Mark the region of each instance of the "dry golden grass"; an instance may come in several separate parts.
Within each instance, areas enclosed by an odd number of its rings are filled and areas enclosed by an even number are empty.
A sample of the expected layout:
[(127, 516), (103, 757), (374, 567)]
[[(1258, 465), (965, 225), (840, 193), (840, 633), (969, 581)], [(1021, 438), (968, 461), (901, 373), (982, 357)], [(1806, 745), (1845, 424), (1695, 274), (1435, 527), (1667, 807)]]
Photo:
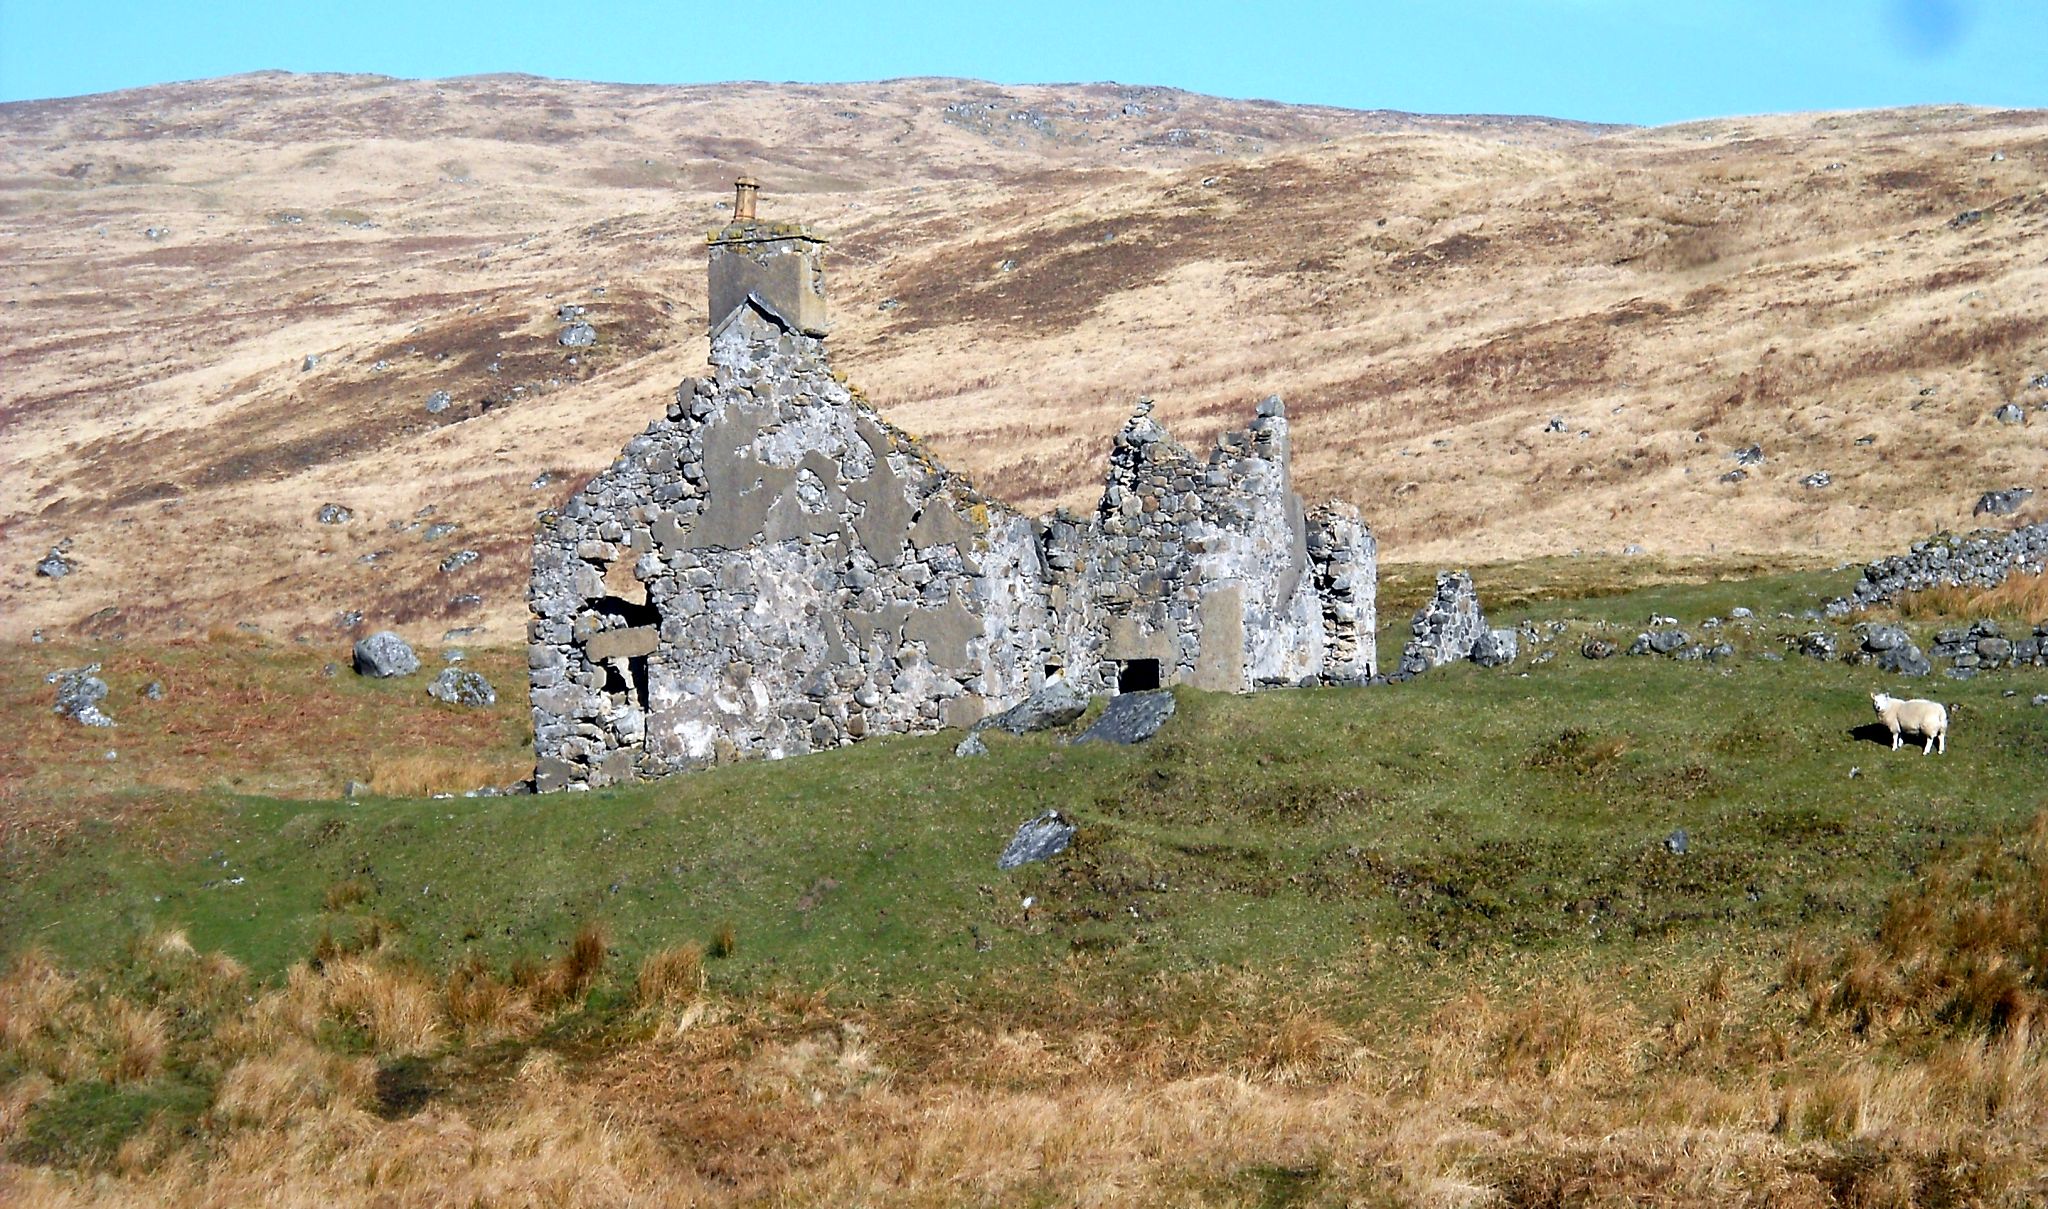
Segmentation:
[(438, 1046), (445, 1032), (439, 996), (431, 982), (412, 971), (360, 958), (347, 958), (328, 966), (325, 972), (328, 1002), (335, 1016), (363, 1030), (378, 1053), (392, 1057), (424, 1053)]
[(419, 798), (442, 794), (460, 794), (483, 787), (507, 784), (530, 773), (530, 768), (506, 760), (445, 753), (409, 753), (372, 758), (369, 765), (369, 784), (374, 792), (385, 796)]
[(655, 951), (641, 962), (635, 984), (635, 1000), (641, 1007), (666, 1009), (684, 1007), (701, 997), (705, 989), (704, 950), (694, 942), (685, 943)]
[[(1350, 497), (1377, 526), (1388, 560), (1435, 564), (1646, 547), (1653, 557), (1763, 553), (1810, 564), (1885, 551), (1939, 528), (1964, 528), (1979, 490), (2048, 480), (2048, 448), (1987, 418), (2000, 402), (2042, 403), (2028, 381), (2048, 366), (2039, 181), (2048, 152), (2043, 114), (1954, 108), (1733, 118), (1644, 131), (1480, 119), (1403, 119), (1155, 94), (1130, 118), (1112, 86), (1001, 89), (964, 82), (646, 90), (535, 80), (418, 82), (328, 77), (225, 80), (11, 109), (0, 144), (20, 222), (0, 238), (0, 286), (37, 301), (38, 321), (0, 333), (10, 383), (0, 499), (0, 557), (23, 567), (68, 535), (81, 565), (69, 578), (0, 583), (0, 635), (75, 623), (100, 633), (195, 634), (245, 621), (338, 644), (335, 613), (354, 608), (419, 640), (475, 623), (499, 644), (521, 641), (531, 516), (612, 457), (704, 359), (702, 248), (674, 236), (717, 226), (731, 176), (750, 170), (767, 181), (766, 214), (807, 218), (835, 240), (830, 272), (838, 365), (941, 456), (1026, 508), (1093, 503), (1108, 439), (1140, 394), (1191, 444), (1244, 421), (1266, 393), (1288, 397), (1304, 493)], [(946, 113), (964, 95), (1054, 114), (1063, 132), (1025, 145)], [(571, 364), (551, 317), (564, 300), (588, 306), (602, 337)], [(1728, 451), (1755, 440), (1769, 460), (1727, 485)], [(458, 576), (436, 569), (455, 542), (483, 555)], [(1247, 132), (1180, 147), (1167, 130)], [(356, 510), (342, 527), (312, 520), (329, 500)], [(425, 542), (426, 506), (459, 534)], [(457, 406), (428, 418), (421, 401), (447, 388)], [(601, 112), (607, 122), (570, 133), (563, 114)], [(1822, 468), (1836, 485), (1813, 492), (1798, 478)]]

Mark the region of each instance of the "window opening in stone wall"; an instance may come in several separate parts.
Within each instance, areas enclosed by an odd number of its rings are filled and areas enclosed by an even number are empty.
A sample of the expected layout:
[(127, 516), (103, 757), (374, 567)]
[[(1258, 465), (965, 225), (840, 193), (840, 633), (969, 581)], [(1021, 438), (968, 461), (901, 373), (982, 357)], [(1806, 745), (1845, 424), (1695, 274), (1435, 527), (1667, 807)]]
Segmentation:
[(661, 621), (659, 609), (652, 603), (635, 603), (613, 594), (590, 601), (590, 607), (599, 614), (618, 619), (624, 627), (658, 626)]
[(1117, 685), (1119, 694), (1159, 689), (1162, 685), (1161, 672), (1161, 661), (1156, 659), (1119, 660)]

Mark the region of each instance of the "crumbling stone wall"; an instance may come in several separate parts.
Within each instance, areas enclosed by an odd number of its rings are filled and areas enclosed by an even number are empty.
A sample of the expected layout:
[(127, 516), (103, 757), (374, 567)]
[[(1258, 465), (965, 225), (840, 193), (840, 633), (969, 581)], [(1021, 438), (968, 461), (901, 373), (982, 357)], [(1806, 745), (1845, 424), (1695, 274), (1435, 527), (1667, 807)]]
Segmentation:
[(1059, 679), (1093, 692), (1181, 683), (1228, 692), (1282, 684), (1357, 682), (1374, 675), (1376, 544), (1354, 508), (1332, 504), (1306, 513), (1291, 484), (1285, 408), (1270, 398), (1246, 431), (1227, 433), (1204, 461), (1171, 439), (1143, 402), (1114, 440), (1105, 494), (1092, 517), (1063, 511), (1036, 522), (984, 497), (884, 421), (833, 374), (817, 322), (793, 319), (787, 292), (812, 286), (799, 276), (752, 289), (711, 331), (711, 377), (685, 381), (667, 411), (540, 527), (534, 547), (529, 656), (539, 790), (597, 786), (751, 755), (778, 758), (889, 734), (966, 726)]

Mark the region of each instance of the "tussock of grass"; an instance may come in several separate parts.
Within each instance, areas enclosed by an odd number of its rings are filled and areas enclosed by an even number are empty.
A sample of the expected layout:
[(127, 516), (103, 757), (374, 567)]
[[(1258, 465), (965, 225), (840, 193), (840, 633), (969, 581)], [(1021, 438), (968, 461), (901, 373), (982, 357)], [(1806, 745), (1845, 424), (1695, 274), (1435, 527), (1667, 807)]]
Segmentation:
[(2048, 622), (2048, 574), (2015, 572), (1991, 588), (1962, 585), (1948, 585), (1902, 594), (1893, 605), (1902, 618), (1917, 621), (1942, 621), (1993, 618), (2033, 625)]
[(699, 998), (705, 990), (703, 963), (705, 954), (700, 946), (688, 942), (651, 953), (641, 963), (635, 985), (635, 1000), (641, 1007), (670, 1008), (685, 1006)]
[(506, 762), (459, 754), (431, 753), (409, 753), (401, 755), (380, 756), (370, 761), (368, 782), (374, 792), (385, 796), (415, 798), (447, 793), (457, 794), (518, 779), (530, 770), (521, 768), (508, 772)]

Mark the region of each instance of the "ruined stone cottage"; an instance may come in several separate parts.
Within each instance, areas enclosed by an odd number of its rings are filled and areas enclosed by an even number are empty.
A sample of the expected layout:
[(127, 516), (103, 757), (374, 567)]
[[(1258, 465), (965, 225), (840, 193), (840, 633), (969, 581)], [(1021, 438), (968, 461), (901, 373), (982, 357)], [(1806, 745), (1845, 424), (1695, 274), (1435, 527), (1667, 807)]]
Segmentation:
[(786, 757), (886, 734), (965, 726), (1062, 678), (1097, 693), (1184, 684), (1216, 691), (1359, 681), (1374, 674), (1376, 542), (1354, 507), (1334, 502), (1306, 512), (1291, 486), (1288, 420), (1277, 397), (1203, 458), (1175, 442), (1140, 402), (1111, 445), (1106, 488), (1094, 513), (1031, 519), (985, 496), (888, 423), (834, 374), (827, 354), (823, 241), (800, 226), (759, 221), (750, 180), (742, 180), (731, 224), (710, 235), (710, 377), (684, 380), (662, 416), (538, 528), (530, 593), (530, 669), (539, 790), (592, 787), (748, 756)]

